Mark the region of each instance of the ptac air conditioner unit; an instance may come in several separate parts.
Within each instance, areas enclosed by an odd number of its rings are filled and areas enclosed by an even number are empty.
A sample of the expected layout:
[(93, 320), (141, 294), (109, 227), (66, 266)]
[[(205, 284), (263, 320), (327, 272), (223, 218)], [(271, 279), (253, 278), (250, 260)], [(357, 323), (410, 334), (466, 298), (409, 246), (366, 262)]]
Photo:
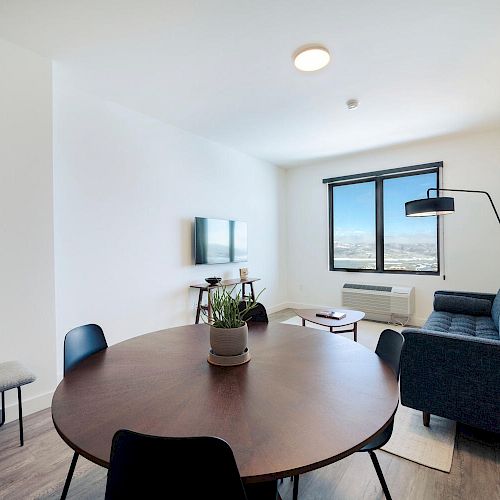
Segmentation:
[(342, 302), (344, 307), (348, 309), (352, 309), (361, 311), (365, 313), (365, 318), (377, 321), (399, 321), (407, 323), (414, 311), (414, 287), (370, 285), (366, 284), (344, 283), (342, 291)]

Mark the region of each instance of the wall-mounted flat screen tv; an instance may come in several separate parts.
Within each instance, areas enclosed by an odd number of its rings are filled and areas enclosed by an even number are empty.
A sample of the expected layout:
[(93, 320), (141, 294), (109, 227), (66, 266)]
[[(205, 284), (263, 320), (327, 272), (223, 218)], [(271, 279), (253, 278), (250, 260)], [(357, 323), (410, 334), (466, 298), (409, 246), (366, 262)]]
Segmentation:
[(246, 222), (230, 220), (214, 219), (195, 217), (195, 264), (218, 264), (234, 262), (243, 262), (247, 261), (247, 226)]

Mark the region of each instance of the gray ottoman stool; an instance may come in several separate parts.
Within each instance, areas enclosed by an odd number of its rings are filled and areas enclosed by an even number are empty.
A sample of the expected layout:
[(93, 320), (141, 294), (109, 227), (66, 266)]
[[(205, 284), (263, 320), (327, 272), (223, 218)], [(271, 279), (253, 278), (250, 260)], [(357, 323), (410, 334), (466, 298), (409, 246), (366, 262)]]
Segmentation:
[(36, 376), (17, 361), (10, 361), (6, 362), (0, 363), (0, 388), (2, 409), (0, 423), (1, 427), (5, 421), (5, 397), (4, 392), (11, 389), (17, 388), (18, 396), (19, 419), (20, 439), (20, 446), (23, 446), (24, 442), (23, 432), (22, 413), (21, 386), (28, 384), (36, 380)]

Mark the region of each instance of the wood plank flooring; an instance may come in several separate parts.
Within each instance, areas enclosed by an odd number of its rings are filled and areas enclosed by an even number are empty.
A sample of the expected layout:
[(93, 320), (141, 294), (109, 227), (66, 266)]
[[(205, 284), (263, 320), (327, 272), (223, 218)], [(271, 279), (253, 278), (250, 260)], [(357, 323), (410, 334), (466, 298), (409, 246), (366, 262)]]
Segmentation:
[[(452, 470), (449, 474), (430, 469), (384, 452), (377, 453), (393, 499), (430, 500), (444, 499), (457, 500), (500, 500), (500, 436), (479, 431), (463, 426), (458, 426)], [(0, 428), (0, 499), (17, 500), (39, 499), (54, 500), (59, 498), (72, 456), (72, 452), (57, 435), (52, 423), (50, 409), (25, 417), (25, 448), (19, 448), (17, 421)], [(380, 500), (384, 497), (370, 459), (366, 454), (358, 453), (332, 465), (300, 476), (299, 498), (303, 500), (335, 499), (342, 500), (361, 499)], [(104, 498), (106, 470), (99, 467), (80, 457), (71, 486), (68, 499), (95, 500)], [(287, 478), (280, 486), (280, 494), (284, 500), (292, 499), (292, 484)], [(294, 315), (290, 309), (269, 316), (271, 321), (283, 321)]]

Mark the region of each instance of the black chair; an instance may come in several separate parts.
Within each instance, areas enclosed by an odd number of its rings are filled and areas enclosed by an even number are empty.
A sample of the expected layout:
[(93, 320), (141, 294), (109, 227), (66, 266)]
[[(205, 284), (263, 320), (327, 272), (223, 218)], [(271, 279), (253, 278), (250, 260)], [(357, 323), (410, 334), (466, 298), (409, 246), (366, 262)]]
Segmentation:
[[(243, 316), (243, 320), (244, 320), (250, 323), (253, 322), (262, 322), (267, 323), (269, 322), (266, 309), (264, 305), (260, 303), (257, 303), (254, 309), (250, 311)], [(240, 312), (246, 308), (247, 304), (245, 301), (240, 301), (239, 308)]]
[[(405, 341), (402, 334), (393, 330), (386, 329), (380, 335), (375, 352), (381, 359), (389, 365), (399, 381), (401, 352)], [(392, 421), (384, 431), (358, 451), (363, 452), (368, 452), (372, 461), (383, 490), (387, 500), (392, 500), (390, 493), (377, 458), (375, 454), (375, 450), (379, 449), (389, 441), (392, 435), (394, 422), (394, 416)], [(299, 475), (293, 477), (294, 484), (293, 487), (293, 500), (297, 500), (298, 496)]]
[[(399, 380), (400, 368), (400, 358), (405, 339), (402, 334), (393, 330), (387, 329), (381, 333), (375, 353), (391, 367), (397, 379)], [(359, 451), (362, 452), (368, 452), (372, 461), (383, 490), (387, 500), (392, 500), (390, 493), (377, 458), (375, 454), (375, 450), (379, 449), (389, 441), (392, 435), (394, 422), (394, 417), (387, 428)]]
[(224, 440), (214, 437), (184, 437), (176, 438), (145, 435), (128, 430), (118, 430), (113, 439), (106, 487), (105, 500), (121, 500), (126, 498), (145, 499), (163, 498), (186, 499), (216, 498), (220, 500), (243, 500), (247, 498), (231, 448)]
[[(86, 358), (108, 347), (107, 342), (101, 327), (95, 324), (89, 324), (72, 329), (72, 330), (66, 334), (64, 342), (64, 377), (73, 368)], [(62, 500), (66, 499), (73, 474), (75, 469), (79, 454), (75, 450), (72, 460), (64, 486), (61, 498)]]

